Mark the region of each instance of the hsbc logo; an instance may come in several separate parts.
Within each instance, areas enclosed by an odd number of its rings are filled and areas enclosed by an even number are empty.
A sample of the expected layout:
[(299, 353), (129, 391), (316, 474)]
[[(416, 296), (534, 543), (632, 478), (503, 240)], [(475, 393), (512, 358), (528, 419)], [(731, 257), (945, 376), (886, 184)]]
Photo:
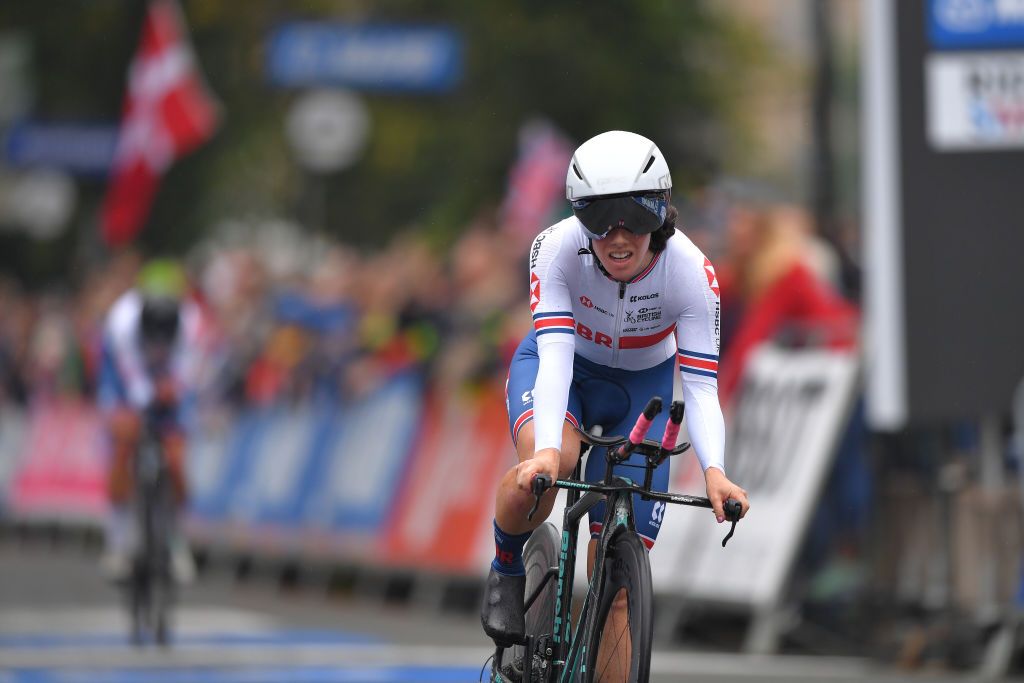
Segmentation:
[(580, 304), (586, 308), (595, 310), (609, 317), (614, 317), (612, 313), (594, 303), (592, 299), (585, 295), (581, 295), (579, 299)]
[(720, 298), (720, 288), (714, 268), (710, 260), (705, 257), (704, 262), (704, 268), (709, 287), (714, 293), (718, 297)]

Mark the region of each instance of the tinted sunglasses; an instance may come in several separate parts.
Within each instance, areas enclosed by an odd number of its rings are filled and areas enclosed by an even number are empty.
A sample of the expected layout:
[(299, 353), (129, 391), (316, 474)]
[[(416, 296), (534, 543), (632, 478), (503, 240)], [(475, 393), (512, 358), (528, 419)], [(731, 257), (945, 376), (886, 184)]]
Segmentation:
[(669, 204), (669, 195), (667, 191), (612, 195), (579, 199), (571, 202), (573, 213), (596, 239), (604, 238), (609, 231), (617, 227), (622, 227), (636, 234), (647, 234), (655, 231), (663, 225), (666, 218)]

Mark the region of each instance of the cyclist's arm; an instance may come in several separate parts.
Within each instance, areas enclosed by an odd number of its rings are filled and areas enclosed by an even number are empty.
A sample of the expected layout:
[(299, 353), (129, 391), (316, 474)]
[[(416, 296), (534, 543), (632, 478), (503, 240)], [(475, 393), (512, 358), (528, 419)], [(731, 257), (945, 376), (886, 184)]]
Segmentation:
[(717, 382), (719, 343), (720, 308), (718, 296), (711, 286), (705, 265), (711, 266), (697, 250), (698, 259), (691, 253), (678, 273), (680, 281), (678, 291), (682, 297), (677, 328), (677, 360), (681, 374), (686, 410), (685, 415), (688, 434), (703, 470), (714, 467), (724, 472), (724, 449), (725, 435), (724, 420), (718, 397)]
[(154, 394), (154, 387), (143, 360), (140, 337), (140, 322), (142, 302), (136, 293), (130, 291), (117, 300), (111, 310), (106, 324), (105, 337), (108, 342), (113, 368), (119, 376), (129, 405), (133, 408), (140, 410), (146, 408), (152, 401)]
[(533, 394), (534, 400), (535, 453), (548, 449), (560, 450), (562, 443), (562, 429), (568, 402), (568, 392), (572, 377), (575, 339), (575, 324), (572, 311), (571, 297), (566, 276), (557, 258), (561, 245), (561, 235), (556, 229), (550, 229), (539, 235), (531, 252), (530, 276), (531, 308), (538, 343), (539, 366)]

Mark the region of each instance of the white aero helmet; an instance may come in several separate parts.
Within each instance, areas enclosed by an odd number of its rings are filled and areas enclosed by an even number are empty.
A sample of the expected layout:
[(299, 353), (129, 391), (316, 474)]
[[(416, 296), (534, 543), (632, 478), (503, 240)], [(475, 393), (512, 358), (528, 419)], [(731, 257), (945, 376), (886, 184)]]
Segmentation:
[(575, 152), (568, 168), (566, 182), (566, 196), (572, 205), (573, 212), (594, 238), (601, 239), (614, 227), (623, 227), (637, 234), (651, 233), (661, 227), (666, 218), (672, 184), (668, 166), (658, 147), (646, 137), (625, 131), (609, 131), (596, 136), (582, 144)]

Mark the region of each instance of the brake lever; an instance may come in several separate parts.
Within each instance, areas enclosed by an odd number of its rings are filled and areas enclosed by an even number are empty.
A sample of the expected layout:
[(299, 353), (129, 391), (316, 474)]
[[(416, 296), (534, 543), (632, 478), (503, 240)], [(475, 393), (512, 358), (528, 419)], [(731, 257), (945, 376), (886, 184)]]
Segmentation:
[(724, 506), (725, 518), (731, 522), (731, 526), (729, 531), (722, 541), (722, 547), (724, 548), (735, 532), (736, 526), (742, 513), (742, 506), (740, 502), (733, 499), (729, 499)]
[(551, 478), (546, 474), (537, 474), (532, 482), (531, 487), (535, 497), (535, 501), (528, 515), (528, 521), (531, 521), (541, 501), (542, 496), (551, 486)]

